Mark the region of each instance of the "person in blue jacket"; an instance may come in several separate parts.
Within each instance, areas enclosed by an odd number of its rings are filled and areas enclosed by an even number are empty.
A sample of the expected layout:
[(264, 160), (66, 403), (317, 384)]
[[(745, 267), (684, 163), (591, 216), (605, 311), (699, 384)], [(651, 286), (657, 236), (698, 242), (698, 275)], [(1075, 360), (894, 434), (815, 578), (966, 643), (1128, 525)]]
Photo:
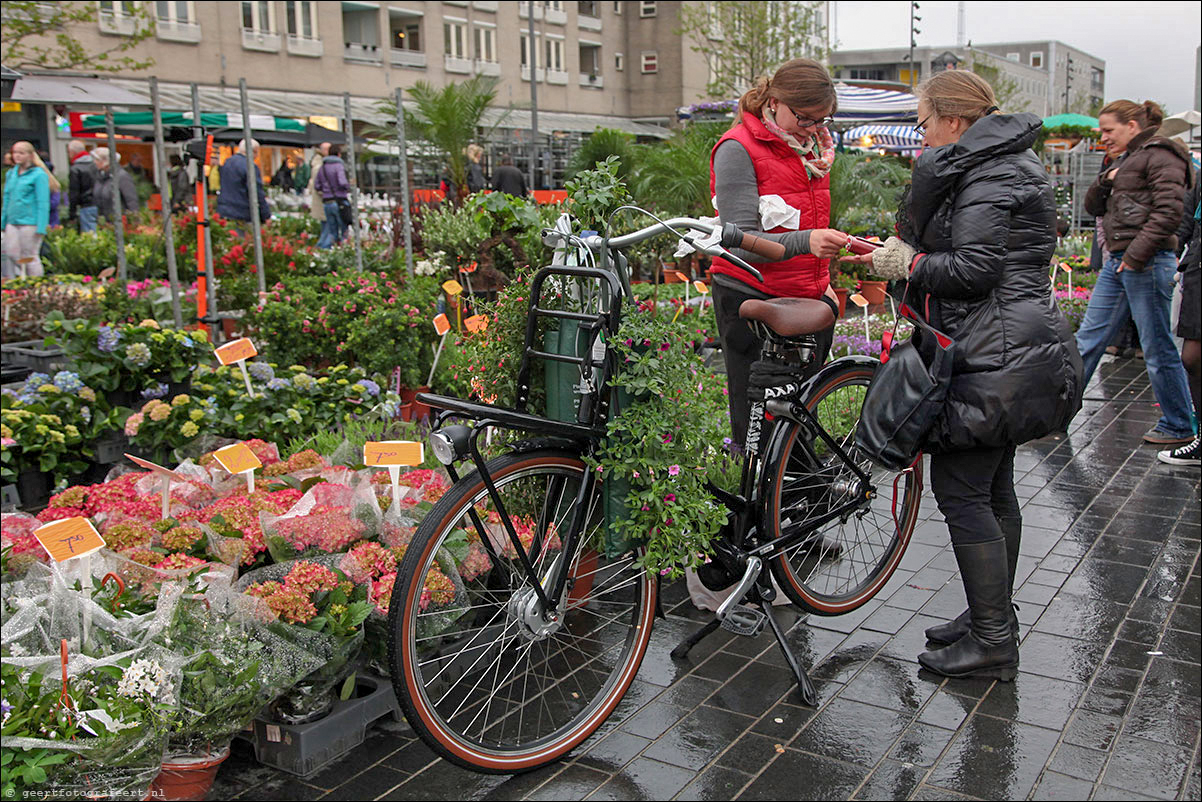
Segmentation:
[[(249, 155), (246, 140), (241, 140), (238, 145), (237, 152), (228, 158), (220, 167), (220, 190), (216, 207), (217, 214), (228, 219), (249, 222), (251, 218), (247, 184), (248, 155), (253, 159), (254, 151), (260, 146), (257, 141), (251, 139)], [(259, 222), (265, 222), (272, 217), (261, 175), (255, 167), (258, 202)]]
[(13, 166), (6, 175), (3, 193), (3, 203), (0, 209), (0, 228), (3, 232), (3, 251), (9, 258), (10, 269), (16, 276), (42, 276), (43, 269), (39, 254), (42, 241), (49, 223), (50, 203), (50, 185), (48, 173), (30, 142), (18, 141), (11, 147)]

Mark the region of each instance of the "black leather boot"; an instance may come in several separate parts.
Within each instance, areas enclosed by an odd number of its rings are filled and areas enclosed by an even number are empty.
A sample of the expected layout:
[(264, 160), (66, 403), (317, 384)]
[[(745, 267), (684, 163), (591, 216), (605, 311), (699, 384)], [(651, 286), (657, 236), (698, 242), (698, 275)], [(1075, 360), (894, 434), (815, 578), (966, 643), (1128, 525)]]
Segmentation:
[[(1022, 518), (1005, 517), (996, 519), (1005, 537), (1008, 564), (1010, 597), (1012, 598), (1021, 538)], [(967, 608), (955, 620), (926, 629), (925, 634), (928, 641), (936, 644), (949, 645), (957, 641), (970, 631), (970, 612)], [(1018, 635), (1018, 621), (1014, 618), (1013, 635), (1017, 641)]]
[(955, 643), (942, 649), (923, 653), (918, 658), (921, 665), (932, 672), (949, 677), (984, 677), (1010, 681), (1016, 677), (1019, 663), (1018, 647), (1013, 634), (1015, 619), (1010, 599), (1006, 574), (1000, 569), (1006, 557), (1006, 544), (1003, 538), (987, 542), (959, 545), (954, 548), (968, 599), (971, 618), (971, 630)]

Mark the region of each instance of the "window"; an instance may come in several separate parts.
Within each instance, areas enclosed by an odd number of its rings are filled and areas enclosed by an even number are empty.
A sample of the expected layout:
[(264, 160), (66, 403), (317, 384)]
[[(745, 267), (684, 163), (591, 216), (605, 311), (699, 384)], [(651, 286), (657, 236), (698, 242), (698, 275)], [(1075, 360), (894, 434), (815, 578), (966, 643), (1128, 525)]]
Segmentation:
[(657, 3), (653, 0), (641, 0), (640, 5), (640, 18), (656, 17), (657, 13)]
[(1043, 68), (1043, 58), (1044, 54), (1041, 52), (1032, 52), (1030, 55), (1030, 66), (1037, 68)]
[(522, 68), (529, 68), (530, 64), (530, 42), (528, 34), (522, 34), (520, 37), (520, 64)]
[(643, 52), (641, 55), (641, 72), (644, 74), (653, 74), (658, 72), (657, 52)]
[(250, 2), (243, 0), (242, 4), (242, 29), (262, 33), (270, 33), (274, 31), (274, 15), (271, 2), (260, 0)]
[(885, 80), (884, 69), (851, 68), (850, 71), (850, 79), (855, 80)]
[(1015, 62), (1021, 62), (1021, 54), (1017, 52), (1010, 52), (1006, 54), (1006, 59)]
[(594, 43), (579, 42), (579, 68), (581, 73), (587, 75), (600, 75), (602, 68), (601, 45)]
[(545, 6), (548, 11), (563, 11), (563, 4), (562, 0), (545, 0)]
[(186, 0), (179, 0), (169, 1), (159, 0), (156, 4), (156, 16), (159, 21), (171, 23), (186, 24), (194, 21), (190, 10), (191, 3)]
[(622, 7), (623, 3), (622, 0), (614, 0), (613, 5), (613, 13), (617, 15), (622, 15)]
[(289, 0), (286, 4), (286, 10), (288, 34), (294, 37), (308, 39), (317, 39), (316, 3), (311, 0)]
[(123, 16), (132, 16), (135, 12), (136, 3), (131, 0), (127, 0), (116, 2), (112, 0), (101, 0), (99, 7), (102, 14), (107, 14), (120, 17)]
[(465, 35), (465, 25), (457, 22), (444, 22), (444, 51), (446, 56), (461, 59), (466, 58)]
[(619, 72), (624, 70), (624, 53), (615, 53), (615, 70)]
[(600, 17), (600, 3), (595, 0), (581, 0), (578, 3), (578, 14), (582, 16), (595, 17)]
[(393, 16), (390, 19), (391, 43), (392, 49), (419, 52), (423, 50), (420, 21), (416, 19)]
[(546, 59), (544, 65), (548, 71), (560, 72), (564, 71), (563, 46), (563, 40), (557, 39), (545, 38), (545, 51)]
[(482, 27), (478, 26), (474, 28), (475, 40), (475, 58), (480, 61), (491, 62), (497, 62), (496, 43), (496, 29), (492, 27)]

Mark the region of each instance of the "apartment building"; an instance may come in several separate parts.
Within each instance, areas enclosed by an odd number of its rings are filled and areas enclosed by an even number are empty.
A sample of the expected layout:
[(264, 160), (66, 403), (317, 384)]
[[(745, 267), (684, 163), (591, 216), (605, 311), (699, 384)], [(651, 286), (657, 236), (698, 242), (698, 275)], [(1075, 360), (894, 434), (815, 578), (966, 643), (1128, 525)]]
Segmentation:
[(1105, 61), (1077, 48), (1055, 40), (982, 44), (975, 47), (1003, 57), (1014, 63), (1025, 64), (1043, 71), (1047, 82), (1047, 96), (1049, 100), (1048, 115), (1071, 112), (1095, 115), (1103, 104), (1105, 95)]

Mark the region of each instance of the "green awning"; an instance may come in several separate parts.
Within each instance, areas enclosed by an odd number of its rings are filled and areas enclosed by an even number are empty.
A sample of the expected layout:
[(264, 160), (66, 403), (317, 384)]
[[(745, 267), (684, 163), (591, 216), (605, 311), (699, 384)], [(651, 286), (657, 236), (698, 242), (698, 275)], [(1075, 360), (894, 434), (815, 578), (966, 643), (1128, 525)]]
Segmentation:
[(1052, 116), (1044, 119), (1042, 123), (1043, 128), (1049, 130), (1062, 128), (1068, 126), (1073, 126), (1094, 128), (1098, 127), (1099, 123), (1098, 119), (1087, 115), (1071, 113), (1066, 113)]
[[(249, 118), (252, 131), (277, 131), (304, 132), (306, 128), (306, 122), (290, 118), (251, 114)], [(153, 112), (130, 112), (113, 114), (115, 128), (134, 129), (140, 128), (153, 130)], [(201, 126), (207, 128), (244, 128), (242, 114), (201, 113)], [(193, 123), (192, 113), (169, 112), (162, 114), (162, 124), (166, 127), (191, 127)], [(82, 128), (86, 131), (97, 131), (105, 129), (105, 115), (88, 115), (82, 119)]]

